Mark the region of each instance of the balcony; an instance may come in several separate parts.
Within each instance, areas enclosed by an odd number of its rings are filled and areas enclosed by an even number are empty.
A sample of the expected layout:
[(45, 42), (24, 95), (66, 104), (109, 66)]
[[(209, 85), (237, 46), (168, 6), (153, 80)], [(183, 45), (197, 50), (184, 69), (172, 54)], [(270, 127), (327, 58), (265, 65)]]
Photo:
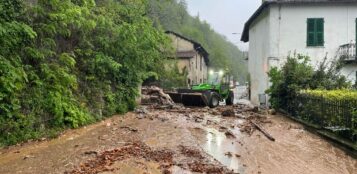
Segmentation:
[(357, 63), (356, 50), (356, 45), (355, 43), (352, 43), (343, 45), (339, 46), (338, 55), (341, 61), (348, 64), (353, 63)]

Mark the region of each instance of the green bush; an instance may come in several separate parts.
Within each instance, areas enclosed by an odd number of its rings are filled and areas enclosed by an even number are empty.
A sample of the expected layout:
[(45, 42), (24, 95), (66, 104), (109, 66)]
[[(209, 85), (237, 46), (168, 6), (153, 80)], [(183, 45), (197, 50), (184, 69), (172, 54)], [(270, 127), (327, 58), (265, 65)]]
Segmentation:
[(288, 56), (287, 61), (280, 71), (278, 68), (272, 68), (268, 74), (270, 78), (272, 85), (267, 91), (268, 94), (270, 94), (270, 101), (273, 108), (282, 108), (287, 109), (287, 101), (290, 101), (295, 98), (300, 90), (304, 89), (309, 88), (309, 84), (314, 72), (312, 67), (309, 63), (309, 57), (301, 55), (294, 55), (294, 57)]
[(270, 81), (273, 85), (266, 91), (271, 96), (270, 101), (273, 107), (277, 109), (283, 109), (296, 118), (303, 120), (322, 127), (349, 128), (342, 132), (344, 137), (349, 138), (353, 141), (356, 141), (357, 123), (356, 121), (357, 93), (356, 91), (347, 90), (352, 86), (343, 76), (339, 75), (339, 67), (334, 62), (328, 67), (325, 59), (315, 70), (310, 64), (309, 57), (300, 55), (288, 56), (287, 61), (281, 69), (273, 68), (269, 73)]
[(300, 54), (296, 54), (288, 57), (286, 62), (281, 69), (273, 68), (269, 71), (268, 75), (272, 84), (270, 88), (266, 91), (270, 96), (270, 101), (273, 108), (280, 108), (287, 109), (293, 106), (289, 106), (290, 102), (294, 106), (294, 100), (299, 93), (303, 90), (310, 89), (323, 89), (327, 90), (338, 89), (346, 89), (351, 88), (351, 83), (343, 76), (339, 75), (339, 66), (334, 66), (339, 63), (332, 62), (330, 66), (326, 63), (326, 59), (318, 65), (318, 69), (314, 69), (310, 63), (310, 59), (308, 56), (304, 56)]

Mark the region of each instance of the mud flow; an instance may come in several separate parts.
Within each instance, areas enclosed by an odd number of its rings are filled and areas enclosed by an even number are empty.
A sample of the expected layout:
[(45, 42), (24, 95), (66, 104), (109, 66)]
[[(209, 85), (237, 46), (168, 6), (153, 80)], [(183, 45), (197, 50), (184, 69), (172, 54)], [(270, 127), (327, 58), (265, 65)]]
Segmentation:
[(104, 174), (183, 174), (198, 173), (221, 174), (237, 173), (244, 174), (258, 173), (271, 174), (354, 174), (357, 170), (357, 161), (339, 148), (316, 135), (309, 132), (302, 126), (280, 115), (270, 115), (264, 111), (244, 105), (238, 105), (231, 106), (221, 106), (215, 109), (205, 108), (189, 108), (175, 105), (170, 107), (163, 105), (156, 106), (152, 105), (139, 107), (135, 112), (120, 116), (115, 116), (102, 122), (76, 130), (71, 130), (64, 133), (59, 138), (46, 141), (32, 142), (0, 150), (0, 174), (26, 173), (47, 174), (51, 173), (80, 174), (86, 173), (91, 174), (99, 173)]

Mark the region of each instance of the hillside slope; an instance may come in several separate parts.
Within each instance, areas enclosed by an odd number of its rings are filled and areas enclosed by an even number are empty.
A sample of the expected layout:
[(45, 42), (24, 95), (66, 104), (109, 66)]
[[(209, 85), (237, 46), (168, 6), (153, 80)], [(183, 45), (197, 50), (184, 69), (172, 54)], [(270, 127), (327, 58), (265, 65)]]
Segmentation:
[(235, 45), (230, 42), (222, 35), (214, 31), (211, 27), (207, 22), (201, 20), (198, 16), (194, 17), (190, 16), (187, 10), (187, 5), (185, 0), (149, 0), (149, 17), (153, 20), (156, 27), (161, 27), (166, 30), (174, 31), (192, 39), (200, 43), (207, 49), (210, 54), (210, 60), (212, 68), (221, 69), (228, 69), (234, 75), (235, 79), (241, 82), (245, 82), (247, 75), (247, 69), (246, 62), (244, 59), (243, 54)]

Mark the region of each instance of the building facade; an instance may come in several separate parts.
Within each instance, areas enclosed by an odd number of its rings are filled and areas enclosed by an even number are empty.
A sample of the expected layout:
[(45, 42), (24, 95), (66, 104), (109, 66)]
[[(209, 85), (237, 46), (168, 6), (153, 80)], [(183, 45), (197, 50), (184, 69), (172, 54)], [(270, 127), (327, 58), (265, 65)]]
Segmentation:
[(342, 0), (338, 1), (330, 0), (266, 0), (246, 23), (241, 40), (245, 42), (249, 42), (249, 59), (248, 63), (251, 83), (251, 99), (254, 104), (259, 105), (259, 95), (264, 93), (270, 86), (267, 72), (273, 67), (281, 67), (285, 62), (287, 57), (295, 53), (306, 55), (310, 57), (312, 65), (316, 66), (326, 58), (332, 62), (339, 59), (346, 63), (340, 73), (348, 78), (351, 82), (356, 82), (357, 70), (356, 52), (357, 10), (357, 1), (353, 0)]
[(171, 31), (166, 32), (172, 40), (172, 44), (176, 52), (177, 63), (180, 73), (186, 71), (187, 75), (187, 84), (190, 85), (199, 84), (207, 81), (208, 71), (209, 58), (208, 57), (209, 55), (205, 49), (198, 43), (179, 34)]

